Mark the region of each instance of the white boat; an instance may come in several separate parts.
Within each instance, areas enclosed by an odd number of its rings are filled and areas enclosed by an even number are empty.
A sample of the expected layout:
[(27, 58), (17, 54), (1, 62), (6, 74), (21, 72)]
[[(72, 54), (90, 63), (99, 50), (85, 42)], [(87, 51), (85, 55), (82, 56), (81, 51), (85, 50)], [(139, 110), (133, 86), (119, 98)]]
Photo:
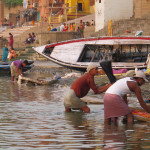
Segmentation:
[(97, 38), (86, 38), (71, 40), (46, 45), (38, 47), (34, 47), (34, 50), (48, 59), (53, 62), (62, 66), (76, 70), (83, 71), (85, 71), (90, 62), (95, 63), (98, 65), (103, 60), (112, 60), (112, 68), (115, 69), (124, 69), (122, 68), (130, 69), (141, 68), (145, 68), (146, 66), (144, 65), (147, 58), (148, 53), (150, 53), (150, 37), (99, 37)]

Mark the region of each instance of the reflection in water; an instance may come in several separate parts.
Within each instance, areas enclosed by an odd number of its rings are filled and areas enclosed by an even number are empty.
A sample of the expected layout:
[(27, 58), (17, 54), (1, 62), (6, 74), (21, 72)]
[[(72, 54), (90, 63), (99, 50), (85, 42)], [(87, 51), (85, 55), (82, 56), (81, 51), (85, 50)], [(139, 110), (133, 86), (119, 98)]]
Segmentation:
[(125, 143), (127, 138), (125, 132), (125, 128), (123, 126), (119, 126), (114, 123), (111, 123), (110, 125), (106, 123), (105, 122), (104, 129), (104, 143), (105, 145), (103, 149), (105, 150), (116, 149), (120, 150), (121, 149), (125, 148)]
[(70, 113), (65, 113), (64, 111), (63, 100), (65, 93), (69, 87), (66, 87), (66, 85), (70, 86), (74, 79), (69, 79), (61, 80), (56, 84), (52, 86), (28, 86), (24, 84), (20, 85), (16, 83), (11, 83), (10, 77), (0, 77), (0, 149), (11, 149), (16, 150), (20, 149), (24, 150), (33, 149), (40, 150), (51, 149), (53, 150), (58, 149), (63, 150), (72, 149), (76, 150), (78, 149), (83, 150), (92, 149), (90, 150), (99, 149), (97, 150), (106, 149), (141, 149), (143, 150), (150, 149), (150, 127), (148, 123), (137, 122), (131, 127), (121, 124), (117, 126), (113, 125), (104, 125), (103, 110), (103, 105), (90, 105), (91, 113), (87, 114), (82, 112), (75, 111)]
[[(65, 113), (65, 119), (70, 126), (72, 137), (72, 139), (74, 139), (71, 143), (71, 145), (67, 147), (68, 149), (72, 147), (75, 148), (75, 149), (78, 148), (82, 149), (83, 147), (87, 148), (91, 148), (91, 149), (95, 147), (95, 148), (102, 149), (103, 145), (101, 137), (99, 140), (97, 136), (95, 136), (96, 129), (94, 124), (98, 121), (94, 120), (92, 120), (92, 123), (90, 119), (87, 118), (90, 117), (86, 114), (82, 112), (72, 112), (70, 113)], [(78, 142), (78, 143), (75, 142), (79, 141)], [(74, 147), (73, 146), (74, 144)]]

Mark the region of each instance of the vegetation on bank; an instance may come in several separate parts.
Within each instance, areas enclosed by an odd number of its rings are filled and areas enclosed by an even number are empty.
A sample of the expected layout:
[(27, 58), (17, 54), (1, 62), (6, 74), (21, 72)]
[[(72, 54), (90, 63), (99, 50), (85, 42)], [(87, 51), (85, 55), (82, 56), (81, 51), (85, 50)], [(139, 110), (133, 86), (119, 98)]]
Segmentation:
[(19, 5), (22, 6), (23, 4), (23, 0), (0, 0), (1, 1), (9, 8), (14, 7)]

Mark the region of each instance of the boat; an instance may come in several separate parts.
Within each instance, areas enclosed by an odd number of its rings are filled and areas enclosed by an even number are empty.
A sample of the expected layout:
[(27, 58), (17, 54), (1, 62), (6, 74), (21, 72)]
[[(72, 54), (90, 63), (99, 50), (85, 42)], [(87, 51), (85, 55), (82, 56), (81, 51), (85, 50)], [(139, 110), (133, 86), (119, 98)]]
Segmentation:
[(145, 63), (148, 53), (150, 53), (150, 37), (98, 37), (96, 38), (92, 37), (90, 38), (84, 38), (71, 40), (60, 42), (50, 44), (37, 47), (33, 47), (34, 50), (49, 60), (59, 65), (75, 70), (82, 71), (84, 72), (89, 64), (90, 63), (94, 63), (98, 65), (100, 69), (101, 67), (99, 63), (104, 60), (111, 60), (112, 62), (112, 68), (115, 69), (124, 69), (122, 68), (130, 69), (141, 68), (146, 68)]
[[(10, 66), (12, 62), (0, 62), (0, 75), (10, 75), (11, 74), (10, 67)], [(26, 72), (26, 71), (31, 69), (33, 66), (34, 61), (28, 61), (29, 64), (27, 66), (23, 67), (23, 68), (22, 72)]]

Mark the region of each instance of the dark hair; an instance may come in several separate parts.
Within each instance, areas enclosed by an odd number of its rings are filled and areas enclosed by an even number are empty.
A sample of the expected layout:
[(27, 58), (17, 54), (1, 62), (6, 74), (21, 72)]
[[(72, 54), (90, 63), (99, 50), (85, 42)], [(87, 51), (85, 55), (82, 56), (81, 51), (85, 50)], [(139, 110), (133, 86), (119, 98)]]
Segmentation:
[(23, 63), (25, 63), (27, 66), (29, 64), (28, 61), (29, 60), (24, 60)]

